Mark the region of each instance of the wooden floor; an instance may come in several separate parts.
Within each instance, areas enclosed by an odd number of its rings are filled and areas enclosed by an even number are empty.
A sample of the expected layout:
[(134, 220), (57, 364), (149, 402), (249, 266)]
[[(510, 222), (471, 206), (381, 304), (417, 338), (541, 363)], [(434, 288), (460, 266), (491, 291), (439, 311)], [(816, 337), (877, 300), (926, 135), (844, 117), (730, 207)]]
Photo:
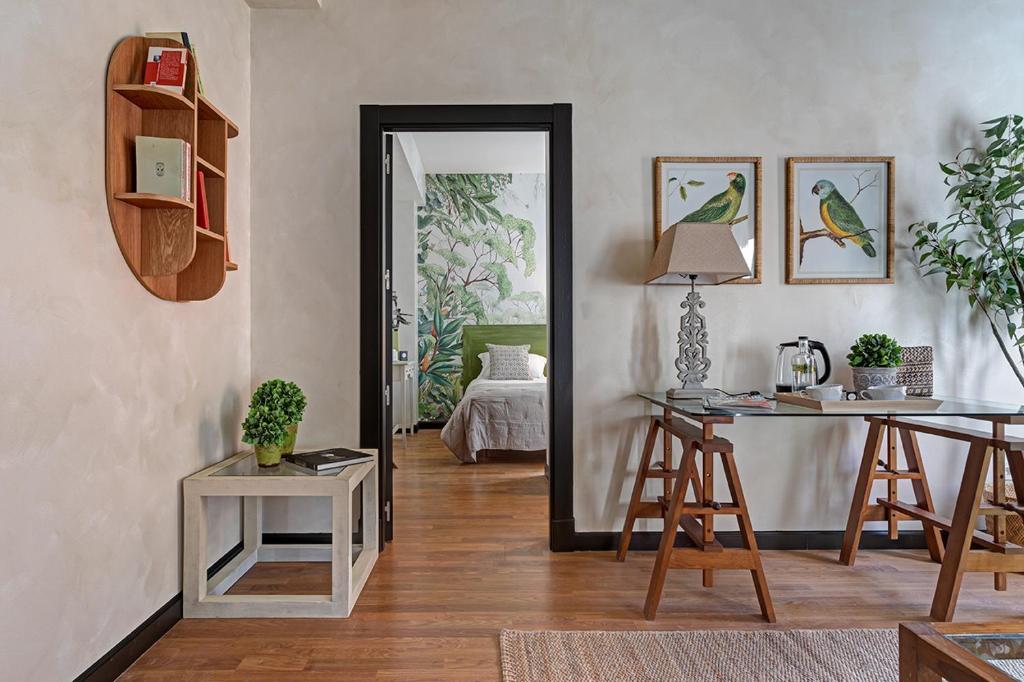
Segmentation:
[[(714, 589), (702, 589), (699, 572), (671, 571), (656, 622), (644, 621), (641, 612), (654, 557), (652, 552), (634, 553), (622, 564), (610, 553), (551, 554), (547, 549), (547, 499), (542, 464), (501, 462), (464, 466), (445, 450), (434, 430), (411, 437), (407, 453), (396, 447), (400, 467), (395, 473), (396, 541), (383, 553), (350, 619), (185, 620), (178, 623), (121, 678), (127, 680), (499, 680), (498, 635), (501, 629), (690, 629), (763, 627), (748, 572), (718, 572)], [(901, 620), (923, 620), (927, 613), (939, 566), (927, 561), (925, 552), (862, 551), (854, 568), (840, 566), (834, 551), (764, 552), (768, 580), (781, 628), (891, 627)], [(993, 592), (991, 575), (969, 574), (965, 579), (956, 620), (992, 621), (1024, 618), (1024, 576), (1010, 575), (1008, 593)], [(327, 564), (258, 564), (235, 586), (234, 591), (327, 593), (330, 589)]]

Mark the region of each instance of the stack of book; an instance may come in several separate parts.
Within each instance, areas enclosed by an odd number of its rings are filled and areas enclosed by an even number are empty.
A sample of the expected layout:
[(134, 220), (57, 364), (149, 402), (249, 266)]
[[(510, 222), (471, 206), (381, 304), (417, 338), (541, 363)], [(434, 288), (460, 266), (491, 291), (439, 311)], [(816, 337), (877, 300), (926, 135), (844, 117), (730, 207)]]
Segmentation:
[(176, 138), (167, 138), (143, 136), (135, 136), (136, 164), (136, 192), (156, 194), (180, 198), (189, 201), (191, 196), (191, 145), (186, 141)]
[(284, 461), (309, 473), (322, 474), (330, 474), (337, 473), (339, 469), (355, 464), (374, 461), (373, 455), (358, 451), (341, 448), (333, 448), (317, 451), (287, 455), (283, 457)]

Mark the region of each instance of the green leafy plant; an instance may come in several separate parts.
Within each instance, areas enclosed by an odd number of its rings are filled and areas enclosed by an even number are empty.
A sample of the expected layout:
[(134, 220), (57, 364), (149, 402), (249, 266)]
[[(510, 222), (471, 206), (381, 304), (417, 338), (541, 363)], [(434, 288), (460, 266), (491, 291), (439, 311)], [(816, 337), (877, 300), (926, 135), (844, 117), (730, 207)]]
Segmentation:
[(952, 198), (956, 209), (942, 222), (917, 222), (908, 227), (916, 238), (914, 249), (925, 276), (944, 275), (947, 292), (954, 287), (967, 293), (968, 305), (985, 317), (1003, 355), (1020, 383), (1024, 385), (1024, 257), (1024, 219), (1016, 213), (1024, 208), (1024, 116), (1010, 115), (981, 123), (986, 144), (984, 149), (969, 147), (961, 151), (952, 162), (939, 164), (949, 190), (946, 199)]
[(865, 334), (860, 336), (851, 348), (847, 358), (851, 367), (896, 367), (900, 365), (902, 349), (896, 340), (884, 334)]
[(271, 379), (261, 384), (253, 394), (249, 405), (250, 409), (259, 406), (264, 406), (281, 411), (287, 424), (297, 424), (302, 421), (307, 402), (303, 392), (294, 382), (287, 382), (281, 379)]
[(251, 406), (247, 416), (242, 425), (243, 429), (243, 442), (257, 446), (271, 446), (284, 444), (286, 438), (288, 422), (284, 413), (281, 409), (265, 404)]

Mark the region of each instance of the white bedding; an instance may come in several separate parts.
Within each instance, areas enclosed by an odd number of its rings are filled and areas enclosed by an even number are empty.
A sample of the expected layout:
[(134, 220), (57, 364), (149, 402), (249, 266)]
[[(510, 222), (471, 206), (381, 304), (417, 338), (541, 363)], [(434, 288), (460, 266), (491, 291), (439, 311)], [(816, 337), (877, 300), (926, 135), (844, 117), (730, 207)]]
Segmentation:
[(546, 429), (547, 382), (545, 378), (522, 381), (495, 380), (478, 378), (472, 381), (441, 433), (441, 438), (451, 451), (463, 462), (476, 462), (476, 454), (482, 450), (513, 450), (532, 451), (545, 450), (547, 446)]

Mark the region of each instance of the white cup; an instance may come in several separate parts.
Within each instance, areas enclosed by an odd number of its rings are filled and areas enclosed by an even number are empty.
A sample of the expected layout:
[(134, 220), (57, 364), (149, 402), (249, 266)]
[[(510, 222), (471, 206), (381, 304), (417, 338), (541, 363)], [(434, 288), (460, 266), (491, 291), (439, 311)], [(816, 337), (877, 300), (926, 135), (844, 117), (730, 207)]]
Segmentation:
[(858, 394), (861, 399), (870, 400), (902, 400), (906, 399), (906, 386), (898, 385), (880, 385), (876, 386), (872, 386), (862, 391)]
[(841, 400), (843, 395), (843, 386), (840, 384), (824, 384), (807, 387), (799, 393), (801, 396), (820, 401), (828, 401)]

